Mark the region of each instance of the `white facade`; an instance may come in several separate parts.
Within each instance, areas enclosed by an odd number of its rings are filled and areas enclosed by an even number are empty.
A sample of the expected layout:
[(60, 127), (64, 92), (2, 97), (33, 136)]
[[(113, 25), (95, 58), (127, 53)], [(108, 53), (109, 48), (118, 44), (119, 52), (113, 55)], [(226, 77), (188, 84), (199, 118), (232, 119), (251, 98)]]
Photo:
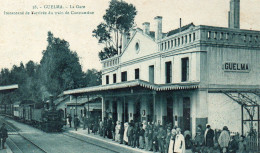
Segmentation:
[[(247, 92), (250, 90), (258, 90), (260, 85), (260, 39), (259, 41), (260, 31), (253, 31), (205, 26), (195, 26), (191, 24), (186, 30), (179, 32), (168, 37), (164, 33), (164, 37), (159, 41), (137, 29), (121, 54), (110, 59), (103, 60), (102, 81), (102, 85), (110, 84), (114, 84), (113, 75), (116, 74), (116, 83), (122, 83), (121, 78), (121, 72), (127, 72), (127, 81), (135, 80), (135, 69), (139, 69), (139, 79), (145, 81), (149, 82), (149, 66), (154, 65), (154, 84), (160, 85), (173, 84), (199, 83), (199, 89), (186, 91), (185, 90), (173, 91), (168, 91), (164, 93), (157, 92), (155, 102), (157, 120), (163, 121), (163, 117), (167, 115), (167, 97), (171, 97), (173, 105), (173, 120), (177, 117), (176, 125), (180, 124), (184, 121), (183, 100), (187, 96), (190, 100), (190, 117), (191, 129), (194, 134), (196, 125), (209, 123), (214, 128), (220, 129), (225, 125), (229, 127), (231, 131), (237, 132), (241, 132), (241, 106), (221, 92), (226, 91), (239, 90)], [(182, 81), (182, 58), (188, 58), (188, 76), (187, 81)], [(141, 112), (145, 109), (149, 116), (148, 104), (150, 96), (143, 95), (141, 99)], [(171, 62), (171, 81), (166, 84), (166, 62)], [(117, 103), (118, 120), (122, 120), (122, 100)], [(128, 115), (132, 112), (134, 114), (133, 104), (129, 102)], [(110, 103), (109, 108), (113, 107), (110, 99), (106, 98)], [(135, 48), (138, 42), (140, 48)], [(130, 97), (127, 101), (134, 101)], [(109, 77), (109, 82), (106, 81), (108, 75)], [(114, 59), (119, 62), (113, 62)], [(128, 118), (133, 120), (133, 117)]]
[[(222, 129), (223, 126), (228, 126), (231, 132), (241, 132), (242, 109), (240, 104), (231, 97), (237, 94), (243, 94), (256, 101), (259, 105), (260, 81), (260, 32), (256, 31), (239, 29), (239, 0), (231, 0), (231, 8), (229, 14), (229, 28), (207, 26), (201, 25), (197, 26), (190, 24), (166, 33), (162, 33), (162, 17), (155, 17), (154, 21), (156, 26), (155, 32), (149, 31), (150, 27), (150, 23), (146, 22), (143, 24), (144, 30), (138, 28), (131, 32), (131, 36), (129, 41), (123, 36), (123, 49), (122, 53), (113, 57), (101, 61), (103, 66), (102, 71), (102, 85), (100, 86), (78, 89), (66, 92), (66, 94), (75, 94), (82, 93), (95, 94), (99, 93), (102, 97), (102, 118), (107, 117), (111, 117), (115, 120), (125, 121), (136, 120), (134, 121), (146, 120), (156, 122), (163, 124), (170, 122), (184, 130), (191, 130), (194, 135), (196, 126), (200, 124), (204, 127), (207, 123), (212, 125), (213, 129)], [(247, 119), (246, 113), (243, 117)]]

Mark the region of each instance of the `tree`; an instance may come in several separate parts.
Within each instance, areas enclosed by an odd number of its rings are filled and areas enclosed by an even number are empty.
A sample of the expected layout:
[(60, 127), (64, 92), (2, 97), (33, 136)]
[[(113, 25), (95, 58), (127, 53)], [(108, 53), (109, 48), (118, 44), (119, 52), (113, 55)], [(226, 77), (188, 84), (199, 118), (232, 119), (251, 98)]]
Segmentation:
[(129, 4), (123, 1), (113, 0), (111, 0), (109, 7), (106, 11), (106, 14), (103, 16), (104, 22), (100, 23), (97, 27), (97, 29), (93, 30), (93, 37), (96, 37), (98, 40), (98, 42), (104, 45), (104, 50), (99, 52), (99, 58), (102, 60), (113, 56), (119, 53), (121, 53), (122, 49), (122, 39), (123, 35), (129, 33), (134, 24), (134, 19), (137, 13), (136, 8), (131, 4)]
[[(66, 41), (59, 38), (55, 38), (51, 32), (48, 32), (48, 39), (47, 37), (48, 44), (47, 48), (43, 52), (43, 56), (40, 62), (40, 76), (44, 86), (48, 93), (54, 96), (56, 96), (65, 90), (72, 89), (80, 87), (82, 87), (83, 82), (83, 74), (81, 66), (79, 62), (79, 58), (76, 52), (71, 51), (69, 47), (69, 43)], [(42, 92), (46, 92), (46, 91), (42, 91)]]
[(37, 68), (37, 64), (32, 61), (29, 61), (29, 62), (25, 64), (27, 66), (25, 67), (22, 61), (19, 66), (15, 65), (14, 65), (11, 70), (5, 69), (2, 70), (0, 74), (0, 78), (4, 78), (0, 80), (0, 84), (3, 85), (18, 84), (19, 88), (14, 92), (10, 94), (4, 94), (1, 98), (1, 102), (6, 103), (14, 102), (16, 101), (20, 101), (24, 99), (29, 99), (35, 101), (40, 101), (41, 95), (39, 91), (39, 86), (37, 77), (35, 77), (35, 71)]
[(43, 51), (43, 56), (39, 64), (32, 61), (27, 62), (25, 65), (21, 62), (20, 65), (14, 65), (10, 70), (6, 68), (1, 70), (0, 75), (0, 85), (18, 84), (19, 88), (13, 92), (9, 94), (0, 95), (0, 103), (12, 103), (17, 101), (26, 100), (32, 100), (38, 102), (40, 102), (51, 95), (56, 96), (63, 92), (64, 90), (73, 89), (81, 87), (100, 85), (101, 83), (101, 72), (94, 69), (87, 70), (85, 74), (83, 71), (79, 62), (79, 58), (76, 52), (70, 50), (68, 42), (59, 38), (55, 38), (51, 32), (48, 32), (48, 36), (47, 40), (48, 44), (46, 50)]
[(11, 83), (11, 71), (10, 73), (9, 69), (5, 68), (1, 70), (0, 80), (0, 84), (2, 85), (6, 85)]
[(88, 69), (85, 74), (84, 76), (85, 80), (85, 84), (86, 82), (85, 86), (90, 87), (90, 86), (94, 86), (101, 85), (101, 72), (96, 70), (97, 69)]
[(26, 67), (26, 73), (27, 71), (28, 76), (33, 77), (36, 73), (37, 68), (37, 64), (30, 60), (26, 65), (25, 69)]

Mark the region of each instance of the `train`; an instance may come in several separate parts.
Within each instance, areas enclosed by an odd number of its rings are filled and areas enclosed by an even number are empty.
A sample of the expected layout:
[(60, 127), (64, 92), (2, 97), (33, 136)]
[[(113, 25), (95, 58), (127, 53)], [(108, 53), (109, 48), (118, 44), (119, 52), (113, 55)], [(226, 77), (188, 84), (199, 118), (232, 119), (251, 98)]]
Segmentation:
[(0, 105), (0, 113), (3, 114), (7, 115), (15, 119), (16, 120), (29, 124), (42, 130), (46, 132), (61, 132), (64, 125), (66, 125), (66, 119), (64, 118), (64, 114), (63, 110), (56, 110), (52, 97), (49, 101), (43, 102), (38, 103), (31, 100), (23, 100), (19, 102), (16, 102), (12, 104), (4, 104)]

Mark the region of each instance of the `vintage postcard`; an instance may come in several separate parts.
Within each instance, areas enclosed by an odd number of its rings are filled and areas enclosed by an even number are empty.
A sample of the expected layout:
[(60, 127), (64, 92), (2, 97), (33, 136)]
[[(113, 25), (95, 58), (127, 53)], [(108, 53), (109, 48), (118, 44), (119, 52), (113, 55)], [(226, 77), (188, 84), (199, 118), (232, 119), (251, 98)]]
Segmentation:
[(106, 153), (115, 152), (122, 153), (126, 152), (191, 153), (199, 152), (206, 153), (242, 153), (246, 152), (255, 153), (260, 152), (260, 27), (259, 13), (260, 1), (255, 0), (97, 0), (1, 0), (0, 5), (0, 112), (0, 152), (27, 153), (35, 152), (62, 153)]

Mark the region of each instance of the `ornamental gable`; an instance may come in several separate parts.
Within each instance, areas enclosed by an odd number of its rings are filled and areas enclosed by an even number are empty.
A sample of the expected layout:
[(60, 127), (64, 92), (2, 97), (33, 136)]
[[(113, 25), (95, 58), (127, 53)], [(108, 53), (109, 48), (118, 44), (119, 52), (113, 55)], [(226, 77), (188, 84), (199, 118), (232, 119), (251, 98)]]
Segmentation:
[(140, 59), (148, 56), (157, 52), (158, 48), (157, 47), (157, 43), (151, 37), (144, 34), (140, 30), (136, 31), (132, 38), (127, 45), (121, 56), (121, 63), (128, 61), (135, 60), (139, 58), (141, 58)]

